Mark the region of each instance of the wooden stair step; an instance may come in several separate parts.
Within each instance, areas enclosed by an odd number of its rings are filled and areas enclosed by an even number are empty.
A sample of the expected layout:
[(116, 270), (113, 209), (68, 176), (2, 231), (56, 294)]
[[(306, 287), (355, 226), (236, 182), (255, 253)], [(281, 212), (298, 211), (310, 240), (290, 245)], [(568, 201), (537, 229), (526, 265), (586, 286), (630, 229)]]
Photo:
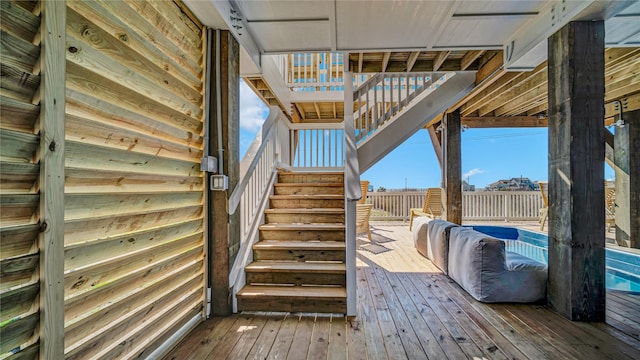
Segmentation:
[(267, 230), (290, 231), (332, 231), (336, 230), (343, 231), (345, 230), (345, 224), (263, 224), (265, 225), (260, 225), (259, 230)]
[(273, 240), (258, 241), (253, 247), (254, 260), (278, 260), (301, 261), (345, 261), (345, 242), (341, 241), (309, 241)]
[(246, 266), (245, 270), (248, 272), (294, 272), (303, 273), (326, 274), (343, 274), (346, 272), (346, 268), (345, 264), (341, 263), (306, 262), (271, 261), (255, 261)]
[(253, 245), (253, 249), (268, 250), (287, 250), (291, 249), (310, 250), (345, 250), (345, 242), (335, 241), (302, 241), (280, 240), (267, 240), (265, 241), (260, 241)]
[(265, 215), (265, 222), (269, 224), (274, 223), (300, 223), (304, 224), (319, 223), (339, 223), (344, 224), (345, 220), (345, 213), (344, 209), (338, 208), (297, 209), (279, 208), (277, 209), (266, 209), (264, 213)]
[(250, 264), (245, 267), (246, 279), (247, 284), (264, 284), (293, 285), (297, 286), (308, 285), (321, 285), (342, 286), (346, 286), (346, 265), (342, 263), (290, 262), (292, 261), (257, 261)]
[(329, 199), (344, 200), (344, 196), (335, 194), (302, 194), (298, 195), (274, 195), (270, 196), (270, 199), (281, 200), (288, 200), (309, 199), (325, 200)]
[(270, 286), (248, 285), (237, 293), (238, 306), (238, 310), (243, 311), (259, 311), (267, 309), (270, 311), (305, 312), (346, 313), (346, 288), (342, 287), (284, 286)]
[(290, 195), (313, 194), (321, 194), (344, 195), (344, 185), (341, 183), (278, 183), (274, 185), (274, 195)]
[(314, 240), (321, 241), (345, 241), (345, 229), (343, 224), (266, 224), (259, 227), (259, 240), (301, 240), (310, 241)]
[(314, 208), (344, 208), (344, 195), (272, 195), (270, 198), (270, 208), (281, 208), (298, 209), (305, 208), (309, 209)]
[(278, 183), (344, 183), (344, 173), (340, 172), (278, 172)]
[(313, 214), (317, 213), (322, 214), (332, 214), (336, 213), (340, 214), (344, 214), (344, 209), (340, 208), (319, 208), (315, 209), (266, 209), (264, 213), (291, 213), (295, 212), (300, 213), (306, 213)]

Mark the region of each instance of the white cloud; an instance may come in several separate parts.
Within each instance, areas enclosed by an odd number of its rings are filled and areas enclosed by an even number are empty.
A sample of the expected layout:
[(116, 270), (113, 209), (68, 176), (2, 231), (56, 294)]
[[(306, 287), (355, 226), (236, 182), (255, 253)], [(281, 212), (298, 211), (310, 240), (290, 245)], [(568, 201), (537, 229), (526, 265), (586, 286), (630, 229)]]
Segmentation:
[(240, 127), (244, 130), (255, 133), (260, 129), (269, 112), (268, 108), (256, 94), (246, 85), (244, 81), (240, 81)]
[(477, 168), (475, 168), (463, 174), (462, 178), (465, 179), (470, 178), (468, 177), (476, 175), (478, 174), (485, 173), (485, 171)]

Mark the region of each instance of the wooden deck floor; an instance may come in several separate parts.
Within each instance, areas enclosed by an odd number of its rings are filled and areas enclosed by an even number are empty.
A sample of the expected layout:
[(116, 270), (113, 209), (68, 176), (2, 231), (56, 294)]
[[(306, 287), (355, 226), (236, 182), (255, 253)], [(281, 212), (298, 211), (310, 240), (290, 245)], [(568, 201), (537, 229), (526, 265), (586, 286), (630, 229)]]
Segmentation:
[(540, 305), (486, 304), (477, 302), (414, 250), (407, 226), (373, 224), (373, 242), (360, 240), (358, 255), (358, 318), (349, 322), (339, 315), (264, 313), (258, 314), (237, 314), (230, 317), (210, 319), (200, 325), (165, 359), (427, 359), (640, 359), (640, 295), (609, 292), (607, 298), (607, 324), (573, 323)]

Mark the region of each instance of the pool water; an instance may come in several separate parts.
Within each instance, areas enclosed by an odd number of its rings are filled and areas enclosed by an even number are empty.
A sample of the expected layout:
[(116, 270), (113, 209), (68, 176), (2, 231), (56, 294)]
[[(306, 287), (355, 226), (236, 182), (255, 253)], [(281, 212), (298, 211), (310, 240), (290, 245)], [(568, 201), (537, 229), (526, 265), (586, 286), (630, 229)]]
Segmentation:
[[(546, 234), (514, 228), (494, 226), (472, 226), (475, 230), (505, 241), (505, 249), (528, 257), (543, 263), (548, 264), (548, 238)], [(607, 290), (608, 289), (630, 292), (640, 292), (640, 255), (629, 252), (607, 248), (605, 250), (606, 264), (606, 277), (605, 282)]]

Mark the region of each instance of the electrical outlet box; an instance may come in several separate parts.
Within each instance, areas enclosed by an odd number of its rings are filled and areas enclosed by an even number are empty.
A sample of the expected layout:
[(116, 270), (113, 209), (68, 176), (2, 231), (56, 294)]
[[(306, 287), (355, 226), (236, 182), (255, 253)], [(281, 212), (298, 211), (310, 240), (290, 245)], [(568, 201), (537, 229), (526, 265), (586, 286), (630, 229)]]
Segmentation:
[(206, 172), (216, 173), (217, 171), (217, 158), (216, 158), (212, 156), (206, 156), (201, 158), (200, 166), (200, 170)]
[(211, 175), (210, 180), (210, 189), (214, 191), (224, 191), (228, 189), (228, 176), (224, 175)]

